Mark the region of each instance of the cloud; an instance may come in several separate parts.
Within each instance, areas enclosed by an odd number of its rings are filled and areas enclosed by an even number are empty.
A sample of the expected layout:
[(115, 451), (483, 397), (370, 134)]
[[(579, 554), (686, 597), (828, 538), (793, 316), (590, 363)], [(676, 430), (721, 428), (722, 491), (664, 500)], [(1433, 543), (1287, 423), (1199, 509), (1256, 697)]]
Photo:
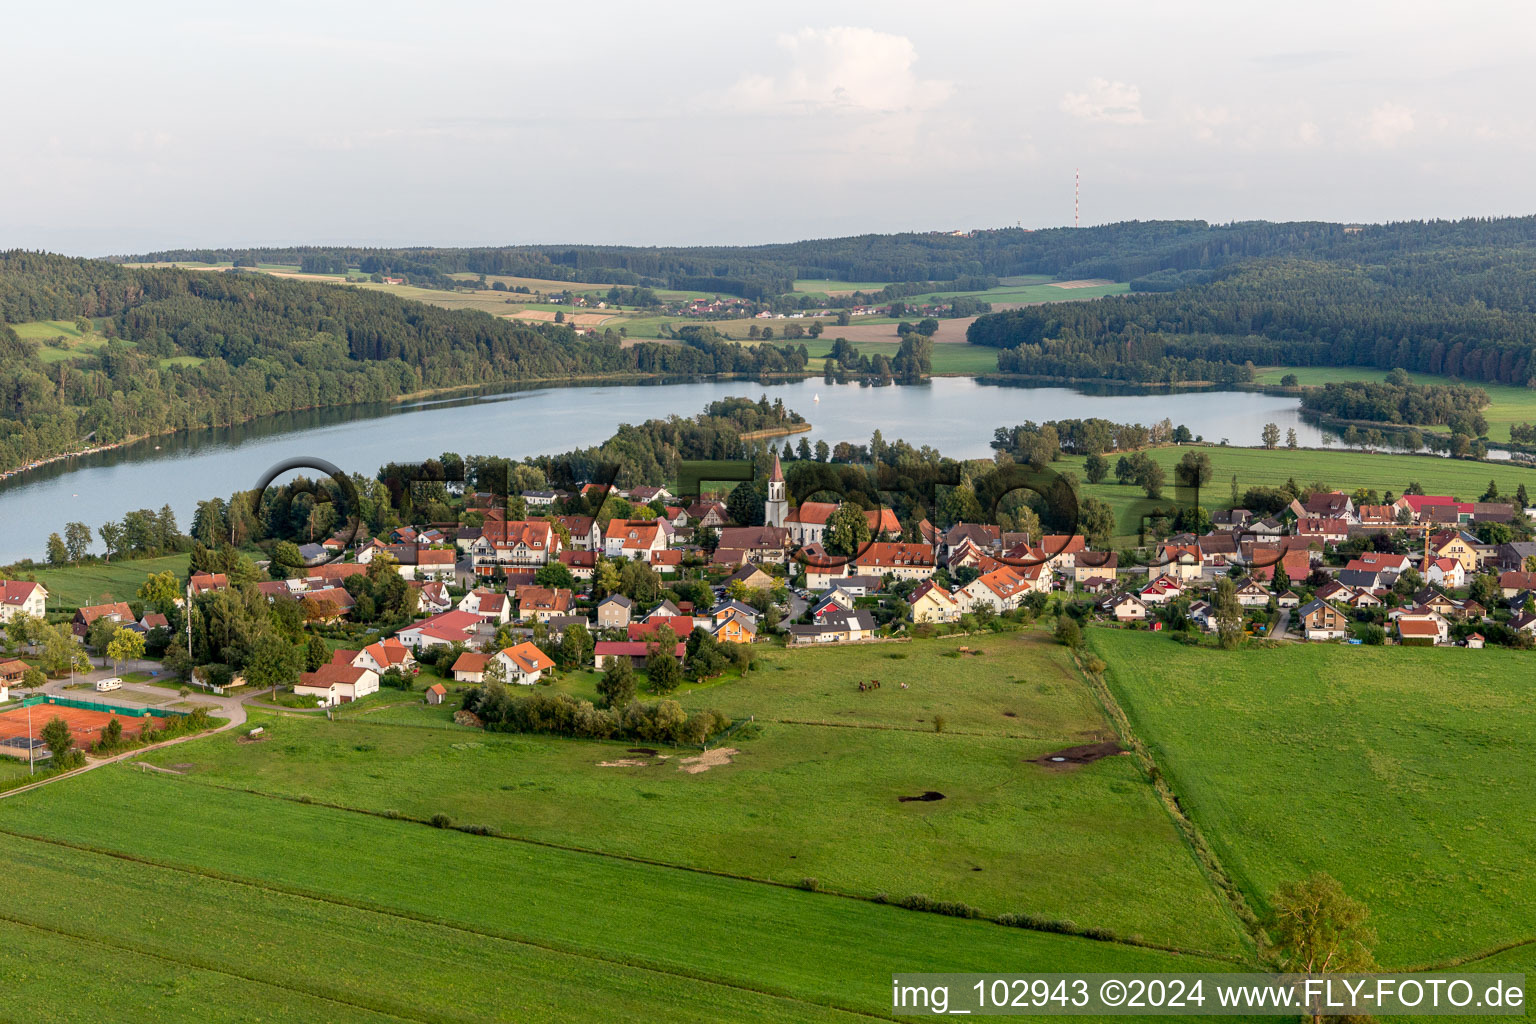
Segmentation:
[(1235, 123), (1237, 119), (1227, 107), (1208, 108), (1201, 106), (1195, 106), (1186, 114), (1186, 119), (1194, 128), (1196, 138), (1205, 142), (1215, 141), (1218, 128)]
[(779, 37), (779, 45), (788, 57), (788, 68), (773, 75), (743, 75), (727, 93), (726, 104), (737, 111), (881, 114), (921, 112), (937, 108), (953, 94), (952, 82), (918, 77), (914, 69), (918, 54), (910, 38), (857, 27), (834, 27), (825, 29), (806, 28)]
[(1061, 102), (1061, 109), (1071, 116), (1088, 121), (1125, 125), (1142, 124), (1146, 121), (1142, 111), (1140, 90), (1137, 86), (1117, 81), (1112, 82), (1102, 78), (1095, 78), (1086, 92), (1065, 94)]
[(1399, 104), (1388, 102), (1374, 108), (1367, 119), (1365, 127), (1365, 138), (1374, 144), (1385, 147), (1393, 146), (1415, 130), (1415, 118), (1412, 110)]

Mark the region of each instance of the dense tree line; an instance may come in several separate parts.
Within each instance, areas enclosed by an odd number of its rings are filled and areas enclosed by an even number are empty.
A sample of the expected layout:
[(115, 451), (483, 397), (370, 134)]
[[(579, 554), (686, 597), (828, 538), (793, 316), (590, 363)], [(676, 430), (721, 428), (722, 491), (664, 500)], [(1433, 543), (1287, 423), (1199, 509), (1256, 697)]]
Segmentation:
[(1255, 261), (1221, 271), (1210, 280), (1174, 291), (1111, 297), (1089, 303), (1060, 303), (983, 316), (968, 331), (971, 342), (1020, 352), (1004, 361), (1020, 372), (1049, 358), (1090, 363), (1107, 368), (1200, 360), (1231, 365), (1347, 365), (1389, 368), (1525, 386), (1536, 372), (1536, 248), (1524, 243), (1505, 249), (1481, 248), (1429, 254), (1413, 253), (1381, 265), (1293, 259)]
[(1482, 389), (1463, 386), (1417, 385), (1404, 382), (1401, 377), (1397, 381), (1328, 383), (1319, 388), (1309, 388), (1303, 391), (1301, 401), (1303, 411), (1329, 416), (1339, 420), (1352, 420), (1409, 425), (1448, 425), (1454, 433), (1475, 437), (1486, 433), (1487, 424), (1481, 410), (1489, 404), (1488, 394)]
[(672, 346), (645, 344), (622, 348), (616, 335), (590, 339), (563, 325), (523, 326), (482, 313), (441, 309), (382, 293), (254, 274), (236, 275), (169, 269), (136, 269), (105, 262), (12, 251), (0, 254), (0, 322), (91, 317), (108, 342), (92, 354), (47, 363), (36, 345), (0, 324), (0, 470), (81, 447), (86, 441), (109, 444), (131, 436), (230, 424), (277, 412), (376, 401), (430, 388), (609, 374), (677, 374), (800, 372), (806, 363), (804, 347), (738, 346), (707, 337)]

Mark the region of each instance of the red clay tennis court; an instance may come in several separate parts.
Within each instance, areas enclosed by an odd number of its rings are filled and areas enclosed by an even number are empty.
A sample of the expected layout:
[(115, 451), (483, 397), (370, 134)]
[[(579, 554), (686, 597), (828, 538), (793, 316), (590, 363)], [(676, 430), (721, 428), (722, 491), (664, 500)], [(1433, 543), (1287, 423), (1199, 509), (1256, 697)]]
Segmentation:
[[(125, 736), (137, 736), (147, 723), (153, 722), (154, 718), (120, 715), (62, 704), (39, 703), (29, 707), (20, 707), (0, 713), (0, 753), (26, 759), (31, 746), (40, 756), (44, 746), (38, 738), (44, 725), (53, 717), (63, 718), (70, 728), (77, 746), (86, 747), (96, 742), (109, 721), (115, 717), (119, 720)], [(31, 731), (27, 730), (29, 709), (31, 716)]]

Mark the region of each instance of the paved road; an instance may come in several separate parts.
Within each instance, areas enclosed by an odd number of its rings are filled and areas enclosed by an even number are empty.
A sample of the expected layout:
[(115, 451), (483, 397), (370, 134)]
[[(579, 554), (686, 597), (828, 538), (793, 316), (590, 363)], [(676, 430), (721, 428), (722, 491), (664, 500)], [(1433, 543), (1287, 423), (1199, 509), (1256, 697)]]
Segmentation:
[(1287, 630), (1289, 626), (1291, 614), (1291, 609), (1285, 608), (1281, 610), (1279, 619), (1273, 633), (1272, 639), (1289, 639), (1287, 636)]

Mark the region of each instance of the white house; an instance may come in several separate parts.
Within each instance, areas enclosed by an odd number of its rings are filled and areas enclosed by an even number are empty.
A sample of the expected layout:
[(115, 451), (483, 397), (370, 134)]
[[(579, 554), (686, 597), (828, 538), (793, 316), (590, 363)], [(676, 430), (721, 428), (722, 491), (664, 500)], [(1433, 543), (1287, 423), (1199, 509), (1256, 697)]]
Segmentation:
[(505, 679), (508, 684), (531, 685), (537, 683), (543, 672), (554, 667), (553, 661), (532, 643), (527, 641), (504, 649), (495, 654), (495, 659), (501, 663), (505, 672)]
[(1457, 559), (1446, 557), (1431, 559), (1426, 568), (1424, 580), (1429, 584), (1452, 588), (1459, 588), (1465, 584), (1466, 574), (1462, 562)]
[(39, 583), (15, 580), (0, 581), (0, 623), (6, 623), (19, 614), (23, 614), (40, 619), (45, 617), (47, 590)]
[(379, 691), (379, 675), (371, 669), (333, 662), (322, 666), (314, 672), (302, 674), (294, 689), (296, 695), (313, 696), (325, 707), (353, 701)]

